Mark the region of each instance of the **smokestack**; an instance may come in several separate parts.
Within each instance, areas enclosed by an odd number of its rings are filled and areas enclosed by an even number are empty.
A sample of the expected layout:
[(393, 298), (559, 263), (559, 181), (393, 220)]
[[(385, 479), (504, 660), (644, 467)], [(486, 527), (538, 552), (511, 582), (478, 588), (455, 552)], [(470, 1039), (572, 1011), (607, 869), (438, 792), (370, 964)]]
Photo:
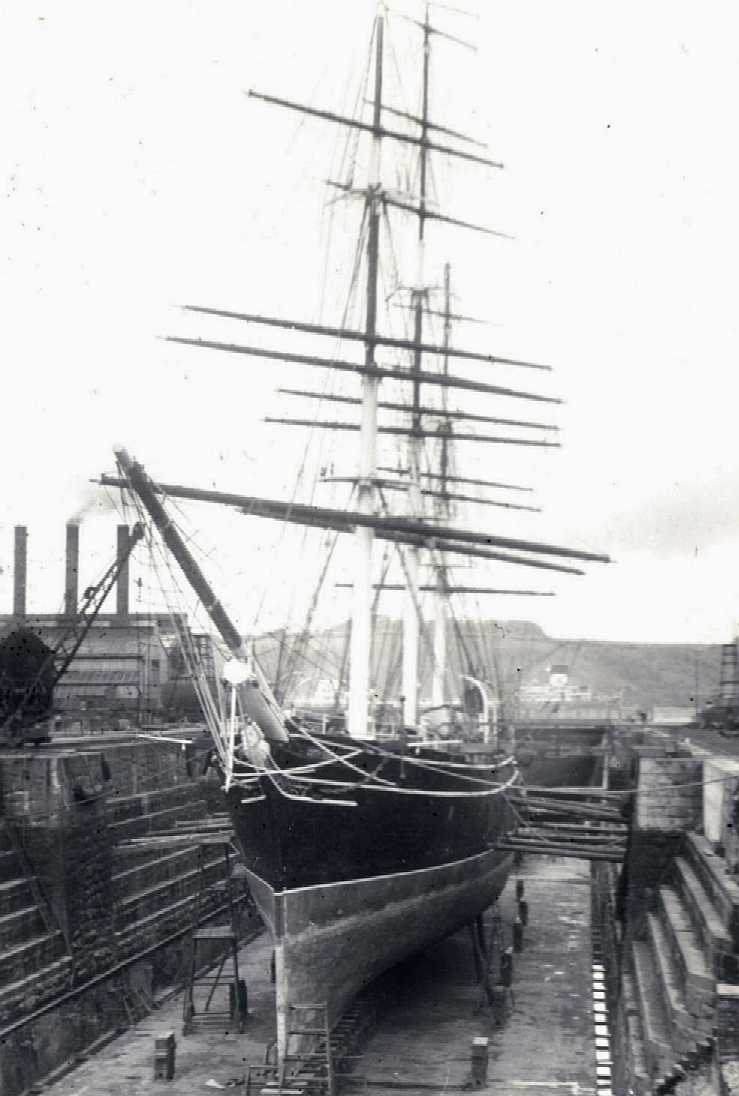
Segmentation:
[(66, 616), (73, 616), (77, 613), (78, 601), (79, 541), (79, 525), (70, 521), (66, 526), (66, 546), (65, 589), (64, 610)]
[(13, 612), (15, 616), (21, 618), (26, 616), (27, 557), (27, 530), (25, 526), (16, 526), (14, 530), (14, 576), (13, 599)]
[[(119, 617), (128, 617), (129, 613), (129, 559), (126, 559), (119, 572), (116, 585), (116, 612)], [(129, 545), (129, 529), (127, 525), (117, 525), (117, 557), (119, 561), (125, 556)]]

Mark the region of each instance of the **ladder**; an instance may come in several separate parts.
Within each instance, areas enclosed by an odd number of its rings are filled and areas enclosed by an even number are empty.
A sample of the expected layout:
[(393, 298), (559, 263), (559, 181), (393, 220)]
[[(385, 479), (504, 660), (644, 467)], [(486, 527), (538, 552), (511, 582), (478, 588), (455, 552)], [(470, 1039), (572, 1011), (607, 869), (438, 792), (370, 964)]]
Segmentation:
[(325, 1004), (289, 1005), (286, 1051), (275, 1079), (264, 1086), (261, 1091), (261, 1096), (335, 1096), (337, 1091), (331, 1044), (331, 1033)]
[[(234, 899), (234, 884), (239, 875), (229, 837), (224, 834), (198, 835), (198, 888), (194, 903), (185, 981), (183, 1007), (183, 1035), (190, 1034), (196, 1026), (231, 1024), (235, 1022), (240, 1034), (244, 1031), (247, 1014), (247, 995), (245, 982), (239, 977), (237, 908)], [(227, 919), (223, 924), (201, 924), (204, 899), (213, 892), (224, 893)], [(208, 884), (208, 869), (211, 863), (207, 854), (215, 846), (222, 847), (224, 862), (224, 876), (215, 883)], [(210, 1008), (218, 987), (228, 991), (228, 1006), (217, 1009)], [(212, 951), (213, 941), (220, 942), (220, 955), (214, 959), (211, 954), (205, 958), (202, 951), (206, 948)], [(230, 976), (226, 968), (230, 960), (231, 966)]]

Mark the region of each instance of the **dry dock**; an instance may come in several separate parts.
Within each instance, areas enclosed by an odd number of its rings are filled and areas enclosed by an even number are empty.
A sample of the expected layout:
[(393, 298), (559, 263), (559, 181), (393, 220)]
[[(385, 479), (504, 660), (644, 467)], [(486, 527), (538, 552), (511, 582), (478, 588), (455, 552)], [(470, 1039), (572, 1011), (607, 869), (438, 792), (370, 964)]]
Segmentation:
[[(476, 980), (470, 937), (462, 932), (396, 969), (386, 981), (378, 1020), (357, 1069), (372, 1093), (460, 1091), (469, 1079), (472, 1039), (489, 1038), (488, 1086), (493, 1090), (527, 1093), (562, 1092), (585, 1096), (596, 1091), (590, 910), (590, 872), (586, 862), (530, 858), (510, 881), (498, 905), (504, 922), (504, 944), (511, 944), (511, 925), (516, 912), (515, 879), (523, 879), (530, 913), (522, 952), (515, 954), (512, 999), (493, 1009), (485, 1002), (483, 990)], [(181, 1033), (182, 996), (177, 995), (62, 1078), (43, 1087), (48, 1096), (133, 1096), (151, 1092), (204, 1093), (242, 1081), (248, 1065), (261, 1065), (274, 1034), (272, 989), (269, 980), (269, 948), (265, 934), (242, 949), (240, 960), (248, 983), (250, 1020), (244, 1034), (206, 1028), (184, 1038)], [(175, 1078), (170, 1082), (153, 1079), (154, 1039), (173, 1030), (177, 1038)]]
[(397, 995), (383, 1016), (367, 1048), (361, 1067), (375, 1093), (392, 1093), (407, 1085), (440, 1092), (462, 1088), (469, 1076), (471, 1040), (476, 1036), (489, 1038), (488, 1086), (505, 1092), (549, 1092), (594, 1093), (596, 1072), (593, 1020), (589, 866), (584, 861), (531, 859), (510, 881), (498, 904), (505, 925), (506, 943), (510, 943), (510, 927), (515, 916), (515, 879), (523, 879), (530, 912), (524, 935), (524, 950), (514, 956), (514, 975), (509, 1015), (503, 1020), (483, 1003), (483, 993), (475, 981), (469, 937), (462, 932), (426, 953), (396, 971)]

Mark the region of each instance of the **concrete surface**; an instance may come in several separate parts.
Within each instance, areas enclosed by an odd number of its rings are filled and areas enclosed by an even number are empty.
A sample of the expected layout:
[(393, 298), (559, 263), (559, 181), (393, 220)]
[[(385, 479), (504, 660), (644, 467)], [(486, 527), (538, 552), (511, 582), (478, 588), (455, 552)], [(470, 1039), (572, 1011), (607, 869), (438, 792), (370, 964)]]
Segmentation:
[[(240, 974), (247, 982), (249, 1001), (249, 1020), (244, 1034), (209, 1027), (201, 1028), (186, 1037), (182, 1035), (182, 994), (177, 994), (142, 1021), (118, 1037), (92, 1058), (80, 1065), (65, 1077), (42, 1090), (49, 1096), (137, 1096), (144, 1093), (168, 1093), (174, 1095), (217, 1091), (206, 1084), (211, 1079), (225, 1087), (229, 1080), (243, 1078), (247, 1064), (264, 1064), (266, 1047), (275, 1039), (273, 991), (269, 981), (270, 948), (268, 935), (264, 933), (239, 951)], [(154, 1039), (174, 1030), (176, 1038), (175, 1078), (170, 1082), (154, 1079)], [(226, 991), (219, 988), (215, 993), (225, 995), (213, 1007), (223, 1007)]]
[[(469, 1075), (472, 1038), (482, 1036), (490, 1039), (488, 1086), (508, 1092), (568, 1092), (576, 1096), (596, 1092), (590, 921), (590, 872), (586, 861), (531, 858), (511, 878), (498, 904), (505, 923), (504, 945), (511, 944), (511, 924), (516, 912), (515, 879), (523, 879), (530, 913), (522, 953), (514, 955), (513, 995), (509, 1017), (502, 1023), (486, 1003), (476, 982), (468, 933), (460, 933), (395, 971), (397, 992), (368, 1046), (359, 1069), (378, 1096), (398, 1091), (404, 1080), (443, 1090), (462, 1087)], [(376, 1083), (384, 1079), (392, 1083), (386, 1087)]]
[[(504, 945), (511, 944), (511, 924), (516, 911), (515, 878), (523, 878), (530, 911), (523, 952), (515, 955), (513, 994), (506, 1020), (486, 1004), (481, 987), (476, 983), (469, 935), (464, 931), (400, 966), (384, 979), (384, 1003), (381, 1016), (356, 1072), (369, 1080), (369, 1091), (379, 1096), (401, 1093), (406, 1082), (418, 1091), (460, 1090), (469, 1074), (472, 1039), (481, 1035), (490, 1039), (489, 1087), (509, 1092), (565, 1093), (581, 1096), (595, 1094), (595, 1055), (593, 1019), (589, 870), (586, 862), (532, 858), (511, 878), (498, 905), (504, 920)], [(136, 1096), (149, 1092), (182, 1094), (216, 1092), (209, 1079), (223, 1085), (243, 1077), (246, 1064), (263, 1064), (266, 1047), (274, 1037), (273, 999), (268, 977), (270, 949), (265, 934), (239, 953), (249, 988), (250, 1021), (244, 1035), (204, 1028), (188, 1037), (181, 1036), (181, 995), (177, 996), (62, 1079), (42, 1090), (50, 1096)], [(172, 1030), (177, 1034), (176, 1075), (172, 1083), (153, 1079), (154, 1038)]]

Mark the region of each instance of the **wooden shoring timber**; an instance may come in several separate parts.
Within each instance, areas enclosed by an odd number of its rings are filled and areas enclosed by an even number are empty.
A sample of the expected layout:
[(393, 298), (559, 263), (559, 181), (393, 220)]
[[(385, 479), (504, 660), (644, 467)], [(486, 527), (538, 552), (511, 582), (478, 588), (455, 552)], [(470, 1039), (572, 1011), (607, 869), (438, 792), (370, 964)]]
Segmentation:
[(545, 807), (529, 804), (524, 800), (512, 798), (511, 801), (522, 815), (539, 818), (546, 815), (552, 820), (561, 819), (575, 822), (581, 820), (601, 821), (617, 823), (622, 821), (620, 814), (607, 811), (600, 811), (596, 809), (587, 809), (580, 806), (574, 807), (567, 805), (552, 807)]
[(553, 796), (560, 795), (570, 798), (575, 797), (584, 797), (601, 799), (609, 801), (625, 799), (636, 793), (631, 789), (616, 792), (606, 791), (598, 787), (588, 786), (558, 786), (521, 785), (528, 795), (541, 795), (549, 798)]
[(552, 789), (552, 793), (537, 789), (533, 789), (524, 785), (516, 786), (515, 792), (518, 796), (522, 797), (535, 804), (553, 805), (568, 805), (590, 807), (599, 807), (604, 809), (621, 810), (621, 803), (600, 796), (596, 793), (590, 792), (569, 796), (558, 789)]
[(628, 834), (627, 828), (614, 826), (608, 823), (599, 822), (593, 823), (588, 821), (582, 822), (562, 822), (552, 820), (541, 822), (525, 822), (519, 827), (519, 831), (524, 828), (541, 832), (550, 832), (554, 834), (562, 834), (563, 836), (584, 834), (601, 838), (605, 835), (614, 838), (626, 838)]
[(586, 823), (575, 823), (561, 822), (553, 820), (549, 822), (544, 821), (533, 824), (539, 831), (550, 830), (558, 832), (563, 831), (582, 832), (613, 835), (614, 836), (627, 836), (629, 827), (625, 824), (616, 824), (598, 823), (591, 827)]
[(589, 811), (581, 809), (575, 810), (566, 808), (531, 807), (520, 801), (513, 800), (518, 811), (538, 821), (542, 819), (552, 821), (560, 820), (574, 822), (587, 821), (613, 823), (621, 821), (620, 816), (605, 812)]
[(524, 844), (548, 845), (566, 848), (591, 849), (596, 851), (613, 850), (619, 850), (623, 852), (627, 846), (627, 842), (618, 838), (609, 838), (605, 837), (599, 841), (590, 841), (583, 839), (582, 841), (561, 839), (557, 837), (544, 834), (535, 834), (523, 835), (517, 831), (508, 835), (504, 840), (517, 842)]
[(520, 794), (518, 789), (511, 789), (509, 794), (513, 801), (532, 810), (543, 810), (566, 813), (577, 813), (581, 812), (600, 817), (604, 820), (611, 819), (616, 822), (623, 822), (624, 818), (619, 808), (596, 803), (591, 803), (580, 800), (551, 799)]
[(175, 833), (153, 834), (138, 838), (133, 838), (120, 842), (117, 847), (126, 848), (167, 847), (175, 844), (185, 846), (192, 846), (204, 844), (215, 845), (230, 844), (234, 838), (233, 832), (229, 833), (214, 833), (202, 834), (186, 833)]
[(555, 846), (570, 849), (590, 849), (594, 851), (619, 851), (623, 853), (626, 848), (626, 843), (621, 841), (607, 840), (602, 840), (598, 842), (590, 842), (586, 841), (579, 843), (575, 840), (567, 841), (551, 838), (546, 835), (539, 835), (521, 836), (518, 832), (505, 839), (525, 845), (529, 844)]
[(499, 843), (497, 847), (501, 850), (532, 853), (598, 861), (604, 861), (619, 863), (623, 861), (624, 853), (616, 849), (598, 850), (568, 846), (549, 845), (524, 842), (518, 842), (514, 839)]

